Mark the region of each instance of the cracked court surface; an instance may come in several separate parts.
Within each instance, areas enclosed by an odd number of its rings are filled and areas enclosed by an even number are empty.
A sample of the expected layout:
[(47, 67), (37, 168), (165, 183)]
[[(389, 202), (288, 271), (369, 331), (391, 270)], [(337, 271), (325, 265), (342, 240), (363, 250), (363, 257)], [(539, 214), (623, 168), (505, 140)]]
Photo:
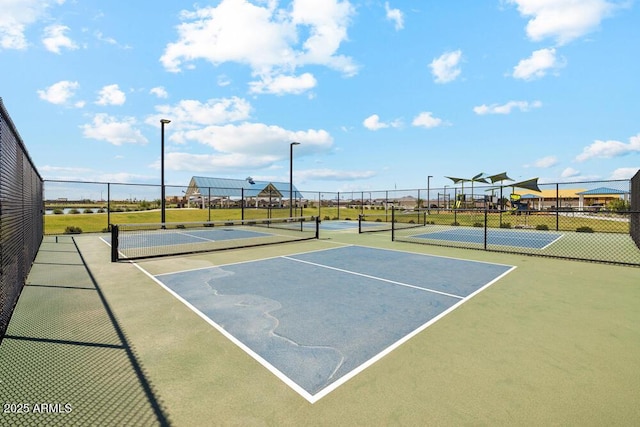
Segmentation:
[(346, 246), (338, 248), (158, 275), (154, 279), (208, 322), (310, 402), (315, 402), (419, 332), (515, 268), (511, 266), (356, 246)]

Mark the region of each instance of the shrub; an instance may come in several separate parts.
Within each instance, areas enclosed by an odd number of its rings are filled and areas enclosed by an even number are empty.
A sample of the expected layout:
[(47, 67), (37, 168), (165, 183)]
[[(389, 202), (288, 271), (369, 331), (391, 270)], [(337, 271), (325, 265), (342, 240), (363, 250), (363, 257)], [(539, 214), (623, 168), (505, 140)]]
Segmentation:
[(84, 209), (83, 213), (88, 214), (94, 213), (93, 212), (93, 210), (88, 208), (86, 209)]
[(479, 222), (476, 222), (472, 225), (475, 227), (482, 227), (484, 226), (483, 223)]
[(375, 222), (381, 222), (383, 221), (379, 218), (376, 218)]
[(57, 215), (63, 214), (64, 213), (62, 209), (58, 208), (57, 208), (53, 210), (53, 213)]
[(511, 227), (511, 223), (501, 223), (500, 226), (500, 228), (510, 229)]
[(330, 217), (327, 215), (325, 215), (323, 219), (324, 220), (328, 221), (329, 219), (330, 221)]
[(576, 229), (577, 232), (592, 233), (595, 231), (590, 227), (586, 226), (581, 226)]
[(461, 224), (457, 222), (454, 222), (450, 224), (453, 226), (458, 226)]
[(549, 230), (549, 227), (545, 224), (539, 224), (536, 226), (536, 230)]
[(70, 210), (69, 213), (70, 214), (78, 214), (81, 212), (77, 209), (74, 208)]
[(78, 234), (82, 233), (82, 232), (81, 228), (73, 226), (67, 226), (65, 229), (64, 235), (65, 234)]

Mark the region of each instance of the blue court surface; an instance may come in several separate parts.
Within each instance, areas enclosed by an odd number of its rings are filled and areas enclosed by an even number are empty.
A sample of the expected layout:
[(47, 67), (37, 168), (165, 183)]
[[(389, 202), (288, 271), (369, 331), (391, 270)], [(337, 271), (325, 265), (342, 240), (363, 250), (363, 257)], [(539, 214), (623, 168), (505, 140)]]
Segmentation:
[[(562, 233), (534, 230), (524, 231), (520, 230), (498, 229), (487, 229), (487, 245), (496, 245), (518, 247), (533, 249), (543, 249), (556, 241), (562, 237)], [(459, 242), (483, 244), (485, 239), (484, 228), (460, 228), (456, 227), (451, 229), (418, 234), (410, 236), (413, 238), (422, 239), (438, 240), (452, 242)]]
[(419, 332), (515, 268), (511, 266), (356, 246), (346, 246), (331, 249), (159, 275), (153, 278), (161, 285), (310, 402), (315, 402)]

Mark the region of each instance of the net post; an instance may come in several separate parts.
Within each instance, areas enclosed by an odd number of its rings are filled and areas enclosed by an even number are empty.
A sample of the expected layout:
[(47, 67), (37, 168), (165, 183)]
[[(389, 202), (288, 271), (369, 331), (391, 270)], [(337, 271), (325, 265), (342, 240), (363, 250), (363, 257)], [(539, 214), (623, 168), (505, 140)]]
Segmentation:
[(391, 220), (392, 224), (391, 229), (391, 241), (395, 241), (395, 206), (392, 206), (391, 211)]
[(487, 250), (488, 230), (488, 211), (485, 205), (484, 216), (484, 250)]
[(358, 233), (361, 234), (362, 232), (362, 223), (364, 215), (365, 214), (359, 214), (358, 219)]
[(119, 229), (118, 225), (111, 225), (111, 262), (117, 262), (118, 260), (118, 248), (119, 244), (118, 240), (119, 236)]
[(318, 215), (315, 219), (315, 239), (319, 239), (320, 222), (320, 218)]

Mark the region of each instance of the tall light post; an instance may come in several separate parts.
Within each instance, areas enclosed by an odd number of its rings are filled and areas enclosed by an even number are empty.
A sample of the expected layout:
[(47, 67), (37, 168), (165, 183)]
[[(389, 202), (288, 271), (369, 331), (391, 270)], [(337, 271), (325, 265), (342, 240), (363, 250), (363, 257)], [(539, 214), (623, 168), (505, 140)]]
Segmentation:
[(293, 207), (292, 203), (293, 199), (293, 149), (294, 145), (300, 145), (300, 143), (298, 142), (291, 142), (290, 145), (290, 166), (289, 193), (290, 217), (293, 217)]
[(165, 208), (166, 210), (165, 189), (164, 166), (164, 144), (165, 124), (172, 122), (167, 119), (160, 119), (161, 127), (161, 221), (163, 229), (166, 221), (166, 215)]
[(432, 176), (428, 176), (427, 179), (427, 213), (431, 212), (430, 211), (430, 178), (434, 177)]

